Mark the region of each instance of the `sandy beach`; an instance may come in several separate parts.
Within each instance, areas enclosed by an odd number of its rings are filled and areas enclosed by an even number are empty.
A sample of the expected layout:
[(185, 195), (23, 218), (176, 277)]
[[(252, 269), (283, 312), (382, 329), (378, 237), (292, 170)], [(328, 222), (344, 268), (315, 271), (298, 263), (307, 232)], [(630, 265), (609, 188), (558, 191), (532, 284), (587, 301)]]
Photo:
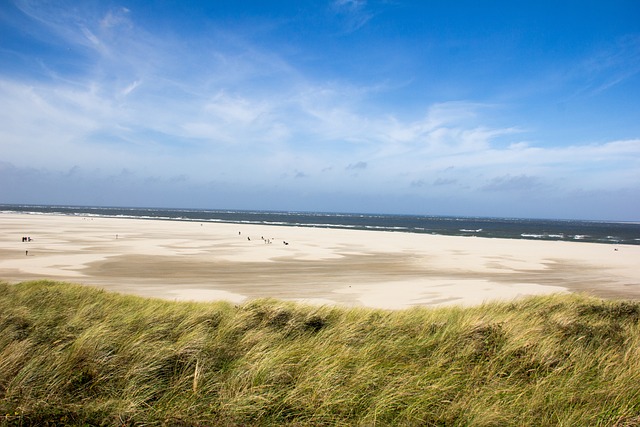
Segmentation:
[(585, 243), (475, 238), (389, 232), (216, 223), (50, 215), (0, 214), (0, 280), (12, 283), (30, 280), (50, 279), (96, 286), (112, 291), (177, 300), (226, 300), (238, 303), (249, 299), (270, 297), (308, 302), (397, 309), (420, 305), (472, 305), (494, 300), (510, 300), (521, 296), (562, 292), (584, 292), (601, 297), (640, 299), (640, 246)]

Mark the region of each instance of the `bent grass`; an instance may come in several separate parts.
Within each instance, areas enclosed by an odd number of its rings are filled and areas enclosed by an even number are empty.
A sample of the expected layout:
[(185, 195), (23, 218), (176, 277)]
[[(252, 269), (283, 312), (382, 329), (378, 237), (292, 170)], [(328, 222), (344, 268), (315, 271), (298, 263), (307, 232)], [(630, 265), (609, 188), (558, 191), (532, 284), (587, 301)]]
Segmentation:
[(0, 425), (428, 425), (584, 425), (625, 426), (640, 425), (640, 303), (623, 301), (608, 301), (577, 295), (560, 295), (529, 298), (510, 303), (497, 303), (468, 308), (415, 308), (399, 311), (304, 305), (272, 300), (257, 300), (238, 306), (227, 303), (181, 303), (121, 295), (72, 284), (42, 281), (0, 286)]

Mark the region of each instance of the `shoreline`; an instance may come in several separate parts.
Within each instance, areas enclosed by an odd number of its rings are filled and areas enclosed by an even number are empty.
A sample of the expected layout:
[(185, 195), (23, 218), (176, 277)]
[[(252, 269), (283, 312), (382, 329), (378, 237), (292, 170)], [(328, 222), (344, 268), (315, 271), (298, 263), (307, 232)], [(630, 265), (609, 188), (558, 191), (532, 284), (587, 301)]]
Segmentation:
[[(11, 283), (42, 279), (58, 280), (100, 287), (112, 291), (167, 299), (204, 301), (220, 299), (236, 303), (255, 298), (274, 298), (312, 303), (399, 309), (415, 306), (478, 305), (485, 301), (509, 300), (523, 296), (559, 292), (585, 292), (599, 297), (640, 299), (640, 246), (594, 243), (452, 236), (382, 231), (210, 222), (55, 215), (0, 213), (0, 279)], [(21, 237), (32, 237), (32, 242), (22, 242)]]
[(94, 217), (168, 220), (219, 223), (293, 226), (336, 229), (343, 229), (421, 233), (450, 236), (473, 236), (487, 238), (523, 239), (541, 241), (568, 241), (618, 244), (640, 245), (640, 229), (637, 224), (619, 221), (567, 219), (505, 218), (450, 216), (437, 216), (386, 214), (366, 214), (314, 212), (256, 211), (230, 210), (183, 209), (116, 207), (44, 206), (0, 205), (0, 213), (47, 214)]

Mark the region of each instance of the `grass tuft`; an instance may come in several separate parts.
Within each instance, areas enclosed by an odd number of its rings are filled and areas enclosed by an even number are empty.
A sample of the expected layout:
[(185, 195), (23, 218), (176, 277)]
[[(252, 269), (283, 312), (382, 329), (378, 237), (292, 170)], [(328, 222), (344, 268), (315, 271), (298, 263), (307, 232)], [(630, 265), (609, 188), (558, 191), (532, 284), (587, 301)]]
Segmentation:
[(485, 304), (479, 307), (419, 308), (397, 311), (304, 305), (274, 300), (256, 300), (236, 307), (228, 303), (180, 303), (120, 295), (71, 284), (42, 281), (0, 286), (0, 426), (73, 425), (121, 426), (126, 425), (190, 426), (283, 425), (367, 425), (485, 426), (496, 425), (640, 426), (640, 304), (628, 301), (607, 301), (574, 294), (532, 297), (508, 303)]

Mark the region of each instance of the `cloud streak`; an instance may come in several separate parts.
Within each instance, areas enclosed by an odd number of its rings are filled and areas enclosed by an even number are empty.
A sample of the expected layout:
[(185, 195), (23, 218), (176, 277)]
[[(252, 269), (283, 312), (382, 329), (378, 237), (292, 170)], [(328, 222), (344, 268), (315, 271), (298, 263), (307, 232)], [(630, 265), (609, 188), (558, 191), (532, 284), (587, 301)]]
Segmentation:
[(374, 14), (367, 9), (367, 1), (363, 0), (334, 0), (332, 7), (338, 17), (342, 18), (343, 20), (344, 29), (345, 33), (351, 33), (357, 31), (368, 23), (373, 18)]

